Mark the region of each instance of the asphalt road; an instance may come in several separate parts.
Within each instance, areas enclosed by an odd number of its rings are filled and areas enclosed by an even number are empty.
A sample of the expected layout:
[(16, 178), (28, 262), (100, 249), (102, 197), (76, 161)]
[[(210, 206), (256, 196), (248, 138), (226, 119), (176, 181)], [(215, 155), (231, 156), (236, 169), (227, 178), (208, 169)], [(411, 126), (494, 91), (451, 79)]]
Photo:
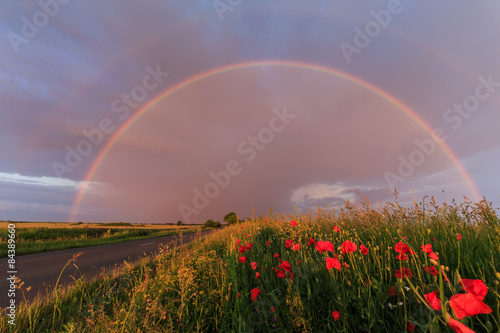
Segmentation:
[[(1, 275), (0, 286), (0, 307), (3, 309), (8, 306), (11, 298), (8, 294), (10, 283), (8, 279), (11, 275), (15, 275), (24, 282), (24, 287), (31, 286), (31, 290), (25, 294), (28, 299), (33, 299), (38, 292), (42, 296), (52, 291), (59, 276), (64, 267), (74, 254), (84, 252), (74, 263), (78, 269), (72, 264), (68, 265), (60, 278), (59, 285), (68, 285), (79, 277), (90, 278), (99, 275), (104, 269), (108, 270), (123, 265), (124, 261), (133, 262), (156, 253), (160, 244), (172, 246), (180, 245), (180, 239), (178, 235), (168, 236), (101, 245), (72, 249), (17, 256), (15, 266), (17, 273), (8, 275), (8, 258), (0, 258)], [(196, 233), (183, 234), (182, 238), (183, 243), (187, 243), (195, 239)], [(15, 300), (17, 305), (22, 301), (23, 297), (20, 291), (16, 290)], [(212, 231), (202, 231), (203, 236)]]

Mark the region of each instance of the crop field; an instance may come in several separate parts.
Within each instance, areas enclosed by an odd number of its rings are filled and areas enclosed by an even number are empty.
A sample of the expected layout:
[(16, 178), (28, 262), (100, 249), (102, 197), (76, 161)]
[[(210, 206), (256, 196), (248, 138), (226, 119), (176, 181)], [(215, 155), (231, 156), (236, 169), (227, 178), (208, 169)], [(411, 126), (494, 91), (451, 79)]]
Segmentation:
[[(19, 255), (72, 248), (111, 243), (176, 234), (181, 233), (190, 233), (195, 232), (200, 226), (183, 226), (165, 225), (118, 223), (99, 224), (95, 223), (76, 224), (45, 222), (16, 222), (16, 254)], [(7, 256), (8, 226), (9, 222), (0, 222), (0, 258)]]
[[(87, 223), (79, 222), (75, 223), (57, 222), (14, 222), (16, 225), (16, 229), (48, 228), (57, 229), (73, 229), (94, 228), (101, 229), (105, 227), (112, 227), (118, 229), (143, 228), (168, 229), (190, 229), (194, 227), (191, 225), (181, 225), (179, 226), (171, 224), (136, 224), (120, 222), (110, 223)], [(7, 228), (8, 224), (13, 223), (8, 221), (0, 221), (0, 229), (4, 229)]]
[[(47, 300), (21, 306), (17, 315), (15, 328), (10, 327), (4, 315), (0, 322), (0, 331), (13, 332), (312, 332), (498, 332), (500, 328), (500, 222), (495, 212), (486, 201), (439, 206), (432, 201), (407, 208), (393, 202), (377, 208), (366, 202), (347, 203), (342, 208), (284, 215), (270, 213), (266, 216), (255, 217), (178, 248), (165, 249), (157, 256), (120, 272), (87, 282), (77, 281), (74, 287)], [(21, 293), (28, 293), (29, 286), (21, 286)]]

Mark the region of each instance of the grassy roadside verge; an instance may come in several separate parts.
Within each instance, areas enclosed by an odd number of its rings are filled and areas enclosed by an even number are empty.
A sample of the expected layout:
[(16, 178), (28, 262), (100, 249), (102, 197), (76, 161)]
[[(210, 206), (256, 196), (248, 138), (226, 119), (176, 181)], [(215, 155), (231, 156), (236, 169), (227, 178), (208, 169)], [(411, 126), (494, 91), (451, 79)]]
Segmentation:
[[(16, 256), (59, 250), (76, 248), (129, 241), (141, 239), (146, 239), (183, 233), (184, 234), (197, 232), (198, 228), (188, 229), (160, 230), (162, 229), (108, 229), (104, 228), (100, 229), (62, 229), (37, 228), (33, 229), (27, 230), (20, 229), (17, 233), (16, 238)], [(0, 258), (7, 257), (7, 231), (3, 229), (0, 233)]]
[[(6, 316), (0, 317), (0, 331), (13, 332), (314, 332), (450, 332), (449, 324), (450, 319), (477, 332), (496, 332), (500, 327), (500, 220), (486, 203), (466, 204), (458, 206), (403, 208), (396, 204), (374, 209), (370, 206), (348, 206), (336, 214), (322, 209), (312, 213), (265, 217), (230, 226), (218, 232), (178, 248), (164, 248), (157, 257), (148, 259), (137, 265), (130, 265), (118, 272), (88, 282), (78, 281), (66, 292), (58, 292), (42, 303), (22, 304), (16, 309), (16, 327), (11, 327)], [(452, 308), (450, 300), (456, 297), (474, 299), (478, 306), (467, 310), (466, 318), (459, 318), (457, 307)], [(441, 310), (427, 302), (429, 295), (438, 297), (442, 304)], [(462, 280), (476, 283), (480, 290), (465, 289)], [(21, 286), (20, 295), (31, 291)], [(338, 265), (328, 266), (334, 260)]]

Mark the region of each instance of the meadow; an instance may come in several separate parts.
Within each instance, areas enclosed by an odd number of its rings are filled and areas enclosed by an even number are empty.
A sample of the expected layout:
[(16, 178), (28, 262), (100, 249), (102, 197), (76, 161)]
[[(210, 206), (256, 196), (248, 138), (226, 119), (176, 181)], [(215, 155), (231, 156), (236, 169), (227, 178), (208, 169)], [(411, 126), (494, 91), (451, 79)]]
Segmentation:
[[(72, 288), (54, 294), (52, 298), (23, 305), (18, 309), (15, 328), (9, 325), (5, 316), (0, 319), (0, 331), (7, 332), (368, 332), (498, 332), (500, 328), (500, 221), (496, 213), (486, 201), (437, 206), (435, 202), (417, 203), (412, 207), (401, 207), (396, 201), (377, 208), (366, 202), (345, 203), (341, 208), (283, 215), (271, 213), (267, 216), (255, 217), (178, 248), (163, 247), (157, 256), (89, 282), (77, 281)], [(19, 293), (29, 293), (29, 286), (21, 285)]]
[[(15, 223), (16, 229), (16, 255), (30, 254), (35, 253), (96, 245), (112, 243), (170, 235), (174, 235), (180, 233), (194, 233), (199, 226), (184, 226), (164, 225), (142, 224), (120, 223), (105, 223), (101, 224), (93, 223), (71, 223), (37, 222), (21, 222)], [(0, 222), (0, 258), (7, 257), (8, 228), (9, 222)]]

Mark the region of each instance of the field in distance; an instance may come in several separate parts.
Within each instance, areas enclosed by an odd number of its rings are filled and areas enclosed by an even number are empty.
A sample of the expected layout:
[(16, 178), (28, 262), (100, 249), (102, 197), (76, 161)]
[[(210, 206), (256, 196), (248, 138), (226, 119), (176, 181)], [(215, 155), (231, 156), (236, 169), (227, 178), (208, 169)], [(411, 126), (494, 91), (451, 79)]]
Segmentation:
[(20, 222), (0, 221), (0, 229), (7, 229), (8, 225), (12, 223), (16, 224), (16, 229), (33, 228), (100, 228), (111, 227), (121, 229), (141, 228), (166, 229), (174, 229), (179, 230), (190, 229), (198, 227), (200, 225), (180, 225), (180, 226), (173, 224), (136, 224), (120, 222), (110, 223), (85, 223), (79, 222), (75, 223), (59, 222)]
[(88, 223), (40, 222), (14, 222), (2, 221), (0, 224), (0, 258), (7, 256), (8, 228), (9, 224), (15, 224), (16, 255), (30, 254), (35, 253), (104, 244), (163, 236), (184, 233), (192, 233), (203, 227), (200, 225), (182, 225), (156, 224), (106, 223)]

